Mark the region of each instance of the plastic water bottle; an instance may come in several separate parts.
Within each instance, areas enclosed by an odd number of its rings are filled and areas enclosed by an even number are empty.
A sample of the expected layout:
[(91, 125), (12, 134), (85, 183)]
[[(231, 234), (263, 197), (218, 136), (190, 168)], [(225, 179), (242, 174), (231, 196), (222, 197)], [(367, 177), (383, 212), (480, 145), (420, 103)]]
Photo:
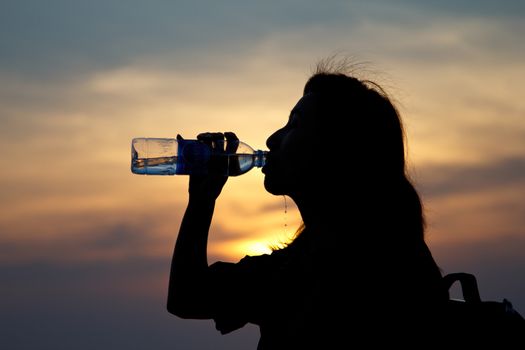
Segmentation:
[(237, 141), (233, 145), (224, 140), (224, 147), (217, 147), (213, 149), (201, 141), (197, 140), (178, 140), (174, 138), (133, 138), (131, 152), (132, 156), (131, 163), (131, 170), (134, 174), (151, 175), (180, 175), (216, 173), (228, 176), (237, 176), (245, 173), (255, 167), (261, 167), (265, 165), (267, 151), (255, 150), (244, 142)]

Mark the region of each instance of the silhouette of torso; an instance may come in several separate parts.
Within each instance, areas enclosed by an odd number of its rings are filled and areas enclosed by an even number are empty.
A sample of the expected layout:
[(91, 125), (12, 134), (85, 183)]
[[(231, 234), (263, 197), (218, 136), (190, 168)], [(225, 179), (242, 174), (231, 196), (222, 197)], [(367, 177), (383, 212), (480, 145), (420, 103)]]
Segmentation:
[(212, 297), (216, 327), (224, 334), (239, 328), (249, 322), (259, 325), (261, 334), (258, 349), (278, 349), (341, 348), (341, 344), (365, 342), (369, 344), (393, 344), (397, 339), (404, 344), (416, 333), (432, 329), (430, 322), (434, 316), (433, 307), (447, 298), (440, 289), (440, 273), (423, 241), (411, 254), (394, 249), (366, 249), (344, 245), (332, 247), (328, 255), (310, 250), (306, 231), (291, 244), (268, 255), (246, 257), (236, 264), (220, 262), (211, 265), (210, 270), (214, 293)]

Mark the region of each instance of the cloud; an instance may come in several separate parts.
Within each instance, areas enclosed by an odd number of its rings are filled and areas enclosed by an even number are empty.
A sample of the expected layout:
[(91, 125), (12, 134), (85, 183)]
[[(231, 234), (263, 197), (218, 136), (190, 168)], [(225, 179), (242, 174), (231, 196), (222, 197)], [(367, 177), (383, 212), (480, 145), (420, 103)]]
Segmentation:
[(522, 156), (483, 163), (447, 164), (422, 167), (417, 178), (416, 186), (422, 195), (428, 224), (428, 238), (432, 244), (448, 245), (452, 247), (459, 244), (465, 245), (471, 243), (482, 244), (498, 239), (504, 240), (524, 237), (525, 215), (525, 207), (521, 193), (525, 192), (525, 162)]
[(444, 16), (465, 17), (477, 16), (490, 17), (520, 17), (525, 10), (525, 5), (521, 2), (510, 0), (504, 0), (496, 3), (490, 0), (479, 0), (474, 3), (469, 0), (431, 0), (423, 2), (415, 0), (403, 0), (395, 2), (400, 8), (414, 8), (421, 12), (430, 13), (440, 17)]
[(204, 56), (210, 47), (229, 49), (233, 46), (242, 47), (274, 31), (285, 31), (290, 28), (346, 20), (351, 13), (343, 4), (336, 3), (328, 7), (319, 5), (313, 1), (290, 1), (246, 2), (237, 0), (218, 3), (213, 1), (153, 1), (146, 3), (134, 0), (127, 2), (124, 7), (120, 1), (94, 1), (86, 2), (54, 0), (44, 5), (37, 1), (29, 1), (22, 4), (11, 2), (2, 12), (0, 31), (0, 40), (3, 44), (3, 54), (0, 60), (0, 67), (22, 74), (38, 75), (48, 79), (57, 76), (74, 73), (80, 74), (90, 71), (125, 65), (136, 58), (171, 52), (178, 53), (199, 50)]
[(93, 208), (83, 208), (67, 202), (63, 204), (71, 206), (71, 211), (59, 210), (56, 205), (51, 205), (48, 211), (29, 210), (26, 214), (22, 213), (13, 219), (4, 218), (0, 222), (0, 229), (3, 233), (0, 237), (0, 250), (3, 263), (18, 263), (23, 262), (32, 263), (45, 262), (70, 264), (68, 263), (96, 261), (107, 262), (124, 260), (132, 258), (143, 258), (163, 256), (170, 256), (183, 212), (183, 205), (172, 201), (155, 203), (151, 201), (150, 206), (130, 204), (104, 208), (98, 205)]
[[(44, 6), (39, 1), (12, 2), (3, 9), (0, 24), (0, 39), (3, 44), (3, 54), (0, 59), (0, 70), (22, 76), (46, 80), (60, 80), (73, 75), (79, 77), (132, 64), (165, 58), (176, 69), (197, 71), (199, 66), (210, 65), (223, 55), (234, 61), (237, 55), (259, 43), (281, 37), (296, 40), (287, 42), (287, 48), (293, 47), (299, 55), (308, 52), (315, 55), (328, 54), (338, 49), (348, 49), (385, 56), (400, 55), (406, 60), (410, 58), (435, 62), (457, 57), (475, 46), (476, 42), (458, 42), (466, 34), (484, 33), (477, 38), (485, 39), (491, 48), (498, 44), (500, 49), (491, 53), (509, 57), (524, 45), (519, 45), (520, 17), (525, 9), (513, 1), (506, 1), (501, 5), (486, 1), (478, 3), (443, 1), (422, 4), (411, 1), (396, 2), (372, 1), (364, 5), (357, 1), (320, 4), (314, 1), (273, 1), (257, 2), (229, 1), (225, 2), (157, 1), (150, 2), (128, 1), (125, 7), (118, 1), (73, 2), (62, 0), (54, 0)], [(515, 23), (502, 37), (495, 23)], [(484, 22), (484, 26), (471, 25)]]
[(459, 164), (429, 165), (421, 167), (419, 177), (421, 187), (426, 196), (433, 198), (450, 195), (460, 195), (466, 193), (492, 191), (504, 188), (525, 188), (525, 158), (521, 157), (513, 157), (480, 164)]

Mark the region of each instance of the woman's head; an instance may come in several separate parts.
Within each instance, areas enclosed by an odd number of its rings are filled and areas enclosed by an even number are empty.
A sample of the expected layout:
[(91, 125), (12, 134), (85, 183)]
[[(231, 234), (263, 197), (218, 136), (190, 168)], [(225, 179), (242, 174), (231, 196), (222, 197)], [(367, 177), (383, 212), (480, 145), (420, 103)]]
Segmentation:
[(321, 215), (333, 222), (338, 233), (349, 220), (357, 231), (367, 237), (380, 237), (385, 238), (384, 234), (418, 240), (423, 237), (425, 224), (421, 200), (416, 190), (407, 176), (405, 162), (405, 140), (402, 122), (396, 109), (380, 86), (337, 71), (321, 69), (312, 75), (305, 85), (302, 97), (293, 109), (285, 126), (278, 130), (268, 138), (267, 145), (270, 150), (267, 163), (263, 170), (265, 174), (265, 187), (272, 194), (290, 196), (297, 204), (305, 221), (305, 212)]
[(322, 188), (329, 188), (332, 183), (342, 187), (340, 180), (345, 179), (348, 184), (357, 181), (387, 181), (405, 176), (405, 155), (403, 126), (396, 109), (381, 88), (376, 84), (341, 73), (321, 70), (313, 74), (305, 84), (303, 96), (292, 110), (287, 124), (269, 137), (267, 143), (270, 153), (265, 181), (265, 185), (271, 193), (292, 195), (296, 192), (319, 187), (319, 181), (324, 181)]

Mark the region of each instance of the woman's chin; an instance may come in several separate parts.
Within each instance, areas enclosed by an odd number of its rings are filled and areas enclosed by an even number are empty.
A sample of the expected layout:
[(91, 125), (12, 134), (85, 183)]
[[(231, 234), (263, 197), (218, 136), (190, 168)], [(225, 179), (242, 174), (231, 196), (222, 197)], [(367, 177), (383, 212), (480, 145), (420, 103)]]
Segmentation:
[(275, 181), (272, 181), (271, 176), (266, 175), (264, 179), (264, 186), (267, 192), (268, 192), (274, 195), (284, 195), (285, 193), (284, 189), (282, 185)]

